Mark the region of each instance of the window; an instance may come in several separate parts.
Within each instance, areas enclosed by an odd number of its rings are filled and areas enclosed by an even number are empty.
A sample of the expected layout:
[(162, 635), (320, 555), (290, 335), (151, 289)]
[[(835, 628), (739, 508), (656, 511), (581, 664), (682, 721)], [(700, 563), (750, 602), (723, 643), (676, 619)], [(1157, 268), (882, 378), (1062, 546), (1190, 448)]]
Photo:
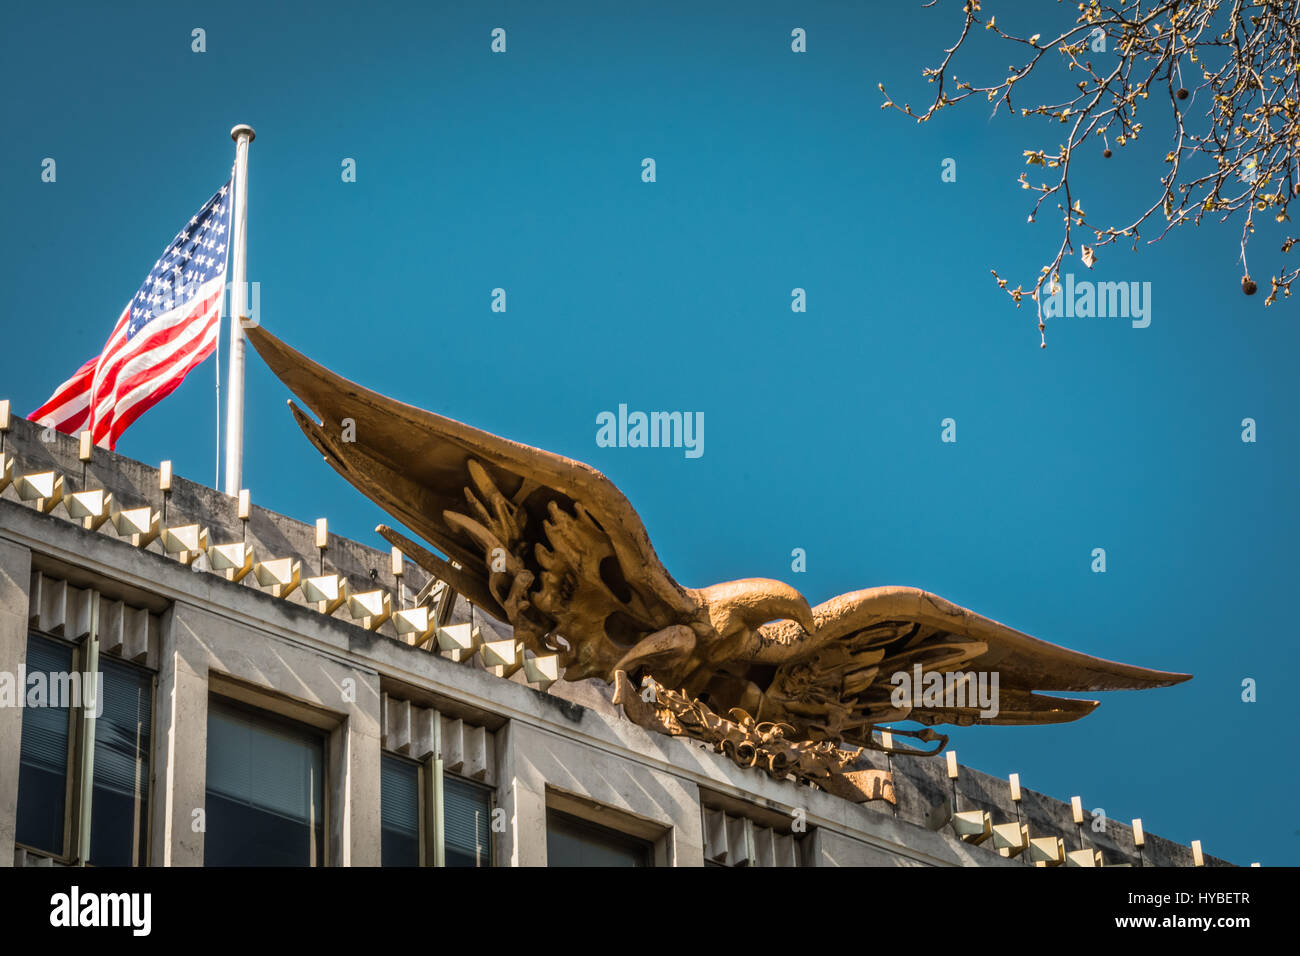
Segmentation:
[(102, 712), (95, 722), (95, 743), (91, 826), (90, 859), (93, 864), (116, 866), (146, 865), (147, 801), (150, 764), (152, 674), (113, 659), (101, 657), (100, 661)]
[[(16, 842), (26, 848), (73, 863), (84, 857), (91, 865), (124, 866), (147, 865), (153, 673), (72, 643), (32, 634), (28, 640), (22, 726)], [(76, 669), (91, 659), (98, 659), (97, 683)], [(93, 761), (93, 774), (85, 780), (86, 761)]]
[(486, 867), (491, 865), (491, 846), (489, 828), (491, 794), (488, 789), (449, 775), (445, 775), (443, 787), (444, 807), (445, 865), (449, 867)]
[(590, 822), (553, 809), (547, 809), (547, 866), (628, 867), (646, 867), (651, 865), (653, 845), (649, 842)]
[(215, 698), (209, 705), (204, 860), (207, 866), (294, 866), (323, 865), (325, 840), (324, 765), (323, 733), (297, 724)]
[[(47, 698), (42, 707), (25, 700), (21, 728), (21, 744), (16, 833), (16, 843), (60, 857), (69, 857), (67, 816), (69, 791), (69, 765), (72, 752), (71, 707), (50, 705), (54, 702)], [(29, 636), (26, 662), (27, 686), (18, 690), (26, 696), (34, 689), (33, 680), (38, 674), (46, 681), (50, 675), (71, 674), (74, 666), (74, 648), (70, 645), (33, 635)]]
[(388, 867), (414, 867), (422, 864), (421, 841), (421, 775), (419, 763), (384, 753), (381, 766), (381, 865)]
[[(425, 798), (426, 788), (436, 771), (433, 760), (424, 765), (390, 753), (384, 753), (381, 765), (381, 865), (394, 867), (431, 865), (436, 856), (430, 823), (424, 811), (430, 800)], [(448, 867), (491, 867), (491, 844), (490, 835), (491, 789), (443, 773), (443, 803), (444, 865)]]

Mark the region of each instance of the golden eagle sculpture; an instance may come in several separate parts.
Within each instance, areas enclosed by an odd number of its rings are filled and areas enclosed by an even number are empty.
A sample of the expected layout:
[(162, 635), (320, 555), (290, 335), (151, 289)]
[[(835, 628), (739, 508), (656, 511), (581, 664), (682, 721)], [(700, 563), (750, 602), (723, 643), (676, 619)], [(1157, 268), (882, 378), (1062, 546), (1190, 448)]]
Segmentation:
[[(331, 466), (369, 498), (447, 557), (442, 558), (384, 525), (377, 530), (417, 563), (478, 606), (513, 626), (515, 635), (534, 655), (558, 654), (567, 681), (596, 678), (616, 684), (615, 700), (633, 720), (657, 730), (710, 742), (733, 758), (781, 777), (791, 775), (856, 800), (892, 797), (887, 773), (847, 770), (855, 755), (846, 747), (882, 748), (872, 729), (903, 719), (926, 725), (924, 730), (892, 732), (946, 744), (929, 724), (1042, 724), (1075, 720), (1091, 712), (1098, 702), (1037, 693), (1151, 688), (1179, 683), (1191, 676), (1111, 662), (1041, 641), (913, 587), (877, 587), (845, 594), (813, 608), (797, 590), (777, 580), (747, 579), (696, 589), (681, 586), (659, 561), (637, 512), (609, 479), (583, 463), (502, 438), (364, 389), (304, 357), (258, 326), (247, 337), (280, 380), (320, 419), (318, 423), (290, 401), (296, 421)], [(977, 672), (997, 674), (996, 717), (953, 690), (952, 675), (974, 677)], [(923, 703), (917, 688), (903, 696), (890, 678), (897, 673), (947, 675), (949, 694)]]

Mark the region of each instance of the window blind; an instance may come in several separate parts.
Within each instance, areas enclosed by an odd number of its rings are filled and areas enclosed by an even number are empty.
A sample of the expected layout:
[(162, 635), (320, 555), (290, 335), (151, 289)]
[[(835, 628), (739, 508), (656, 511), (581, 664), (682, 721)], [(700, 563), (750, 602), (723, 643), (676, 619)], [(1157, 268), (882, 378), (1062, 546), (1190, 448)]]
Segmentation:
[[(52, 706), (24, 707), (22, 719), (21, 762), (53, 772), (65, 773), (68, 754), (69, 708)], [(73, 667), (73, 649), (69, 646), (58, 644), (32, 634), (28, 642), (26, 672), (28, 679), (38, 673), (45, 675), (47, 691), (50, 685), (49, 674), (70, 674)], [(25, 702), (29, 685), (21, 689)], [(46, 704), (50, 703), (51, 694), (46, 694)]]
[[(66, 794), (69, 739), (69, 710), (65, 707), (24, 707), (22, 714), (16, 830), (16, 842), (57, 855), (64, 853)], [(73, 648), (32, 634), (27, 641), (26, 674), (69, 674), (73, 668)], [(25, 698), (27, 687), (19, 688)]]
[(149, 753), (152, 725), (152, 676), (108, 657), (101, 657), (101, 712), (95, 723), (95, 752), (91, 831), (91, 863), (102, 866), (144, 865), (149, 782)]
[(416, 764), (384, 754), (381, 764), (381, 866), (418, 866), (421, 824), (419, 813), (419, 768)]
[(443, 785), (445, 858), (448, 866), (489, 866), (490, 838), (489, 833), (490, 809), (490, 791), (446, 774)]
[(205, 866), (284, 866), (323, 865), (325, 857), (323, 779), (324, 761), (322, 737), (309, 729), (299, 729), (213, 699), (209, 707), (206, 786), (206, 830), (203, 842)]
[(274, 725), (257, 722), (240, 712), (214, 707), (210, 712), (208, 731), (208, 770), (207, 789), (230, 799), (301, 822), (318, 822), (321, 814), (323, 761), (320, 744), (308, 745), (303, 735)]

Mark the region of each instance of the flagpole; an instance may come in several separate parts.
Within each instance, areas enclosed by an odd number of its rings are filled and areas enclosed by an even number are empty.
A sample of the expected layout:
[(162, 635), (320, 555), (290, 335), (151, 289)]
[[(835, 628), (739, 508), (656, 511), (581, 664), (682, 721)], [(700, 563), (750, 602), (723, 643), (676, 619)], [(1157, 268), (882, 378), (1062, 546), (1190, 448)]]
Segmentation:
[(247, 313), (246, 241), (247, 229), (247, 166), (249, 145), (256, 135), (251, 126), (241, 124), (232, 128), (231, 135), (236, 144), (236, 153), (231, 234), (232, 267), (230, 301), (230, 340), (227, 405), (225, 493), (236, 497), (241, 490), (242, 468), (245, 345), (241, 321)]

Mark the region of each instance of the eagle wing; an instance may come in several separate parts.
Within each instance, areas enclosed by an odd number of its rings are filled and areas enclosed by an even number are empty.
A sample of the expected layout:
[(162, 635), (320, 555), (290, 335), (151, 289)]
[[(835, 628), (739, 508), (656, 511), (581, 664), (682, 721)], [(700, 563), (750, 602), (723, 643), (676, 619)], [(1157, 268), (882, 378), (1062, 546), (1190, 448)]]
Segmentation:
[[(792, 620), (761, 626), (750, 658), (758, 667), (777, 665), (764, 694), (760, 718), (788, 722), (814, 735), (865, 743), (873, 725), (905, 719), (927, 724), (1040, 724), (1073, 721), (1093, 711), (1098, 701), (1045, 695), (1037, 691), (1087, 692), (1167, 686), (1189, 680), (1191, 675), (1149, 669), (1086, 655), (1030, 636), (914, 587), (879, 587), (842, 595), (812, 609), (817, 629), (811, 633)], [(925, 699), (923, 686), (914, 687), (917, 664), (923, 675), (943, 674), (945, 695), (939, 702)], [(997, 676), (996, 714), (979, 702), (977, 681), (980, 674)], [(959, 675), (973, 672), (977, 678), (958, 695)], [(891, 679), (905, 673), (907, 682)]]
[[(515, 633), (535, 653), (559, 651), (568, 680), (609, 675), (611, 667), (648, 635), (687, 626), (699, 633), (710, 629), (706, 596), (678, 584), (659, 561), (636, 511), (609, 479), (585, 464), (496, 436), (367, 390), (312, 362), (258, 326), (247, 337), (277, 376), (320, 418), (319, 423), (290, 402), (299, 426), (334, 468), (358, 489), (448, 557), (442, 558), (385, 526), (379, 530), (406, 554), (480, 606), (514, 625)], [(1092, 711), (1098, 702), (1049, 696), (1036, 691), (1088, 691), (1166, 686), (1190, 677), (1108, 661), (1043, 642), (918, 589), (884, 586), (843, 595), (813, 609), (812, 632), (790, 619), (750, 629), (716, 666), (759, 693), (756, 718), (789, 722), (811, 737), (866, 742), (873, 725), (906, 718), (923, 723), (1039, 724), (1074, 720)], [(998, 714), (990, 715), (977, 699), (927, 701), (917, 688), (903, 704), (896, 703), (894, 673), (913, 673), (917, 665), (927, 674), (947, 675), (998, 674)]]
[(297, 422), (328, 463), (359, 490), (448, 557), (446, 561), (384, 526), (378, 530), (418, 563), (488, 611), (508, 621), (534, 652), (567, 651), (566, 667), (582, 672), (581, 649), (555, 645), (553, 635), (603, 633), (620, 650), (604, 649), (614, 659), (648, 633), (694, 620), (701, 609), (694, 593), (680, 586), (662, 565), (634, 508), (608, 478), (585, 464), (499, 437), (392, 399), (350, 382), (302, 355), (259, 326), (246, 330), (250, 341), (275, 374), (321, 420), (316, 422), (290, 401)]

